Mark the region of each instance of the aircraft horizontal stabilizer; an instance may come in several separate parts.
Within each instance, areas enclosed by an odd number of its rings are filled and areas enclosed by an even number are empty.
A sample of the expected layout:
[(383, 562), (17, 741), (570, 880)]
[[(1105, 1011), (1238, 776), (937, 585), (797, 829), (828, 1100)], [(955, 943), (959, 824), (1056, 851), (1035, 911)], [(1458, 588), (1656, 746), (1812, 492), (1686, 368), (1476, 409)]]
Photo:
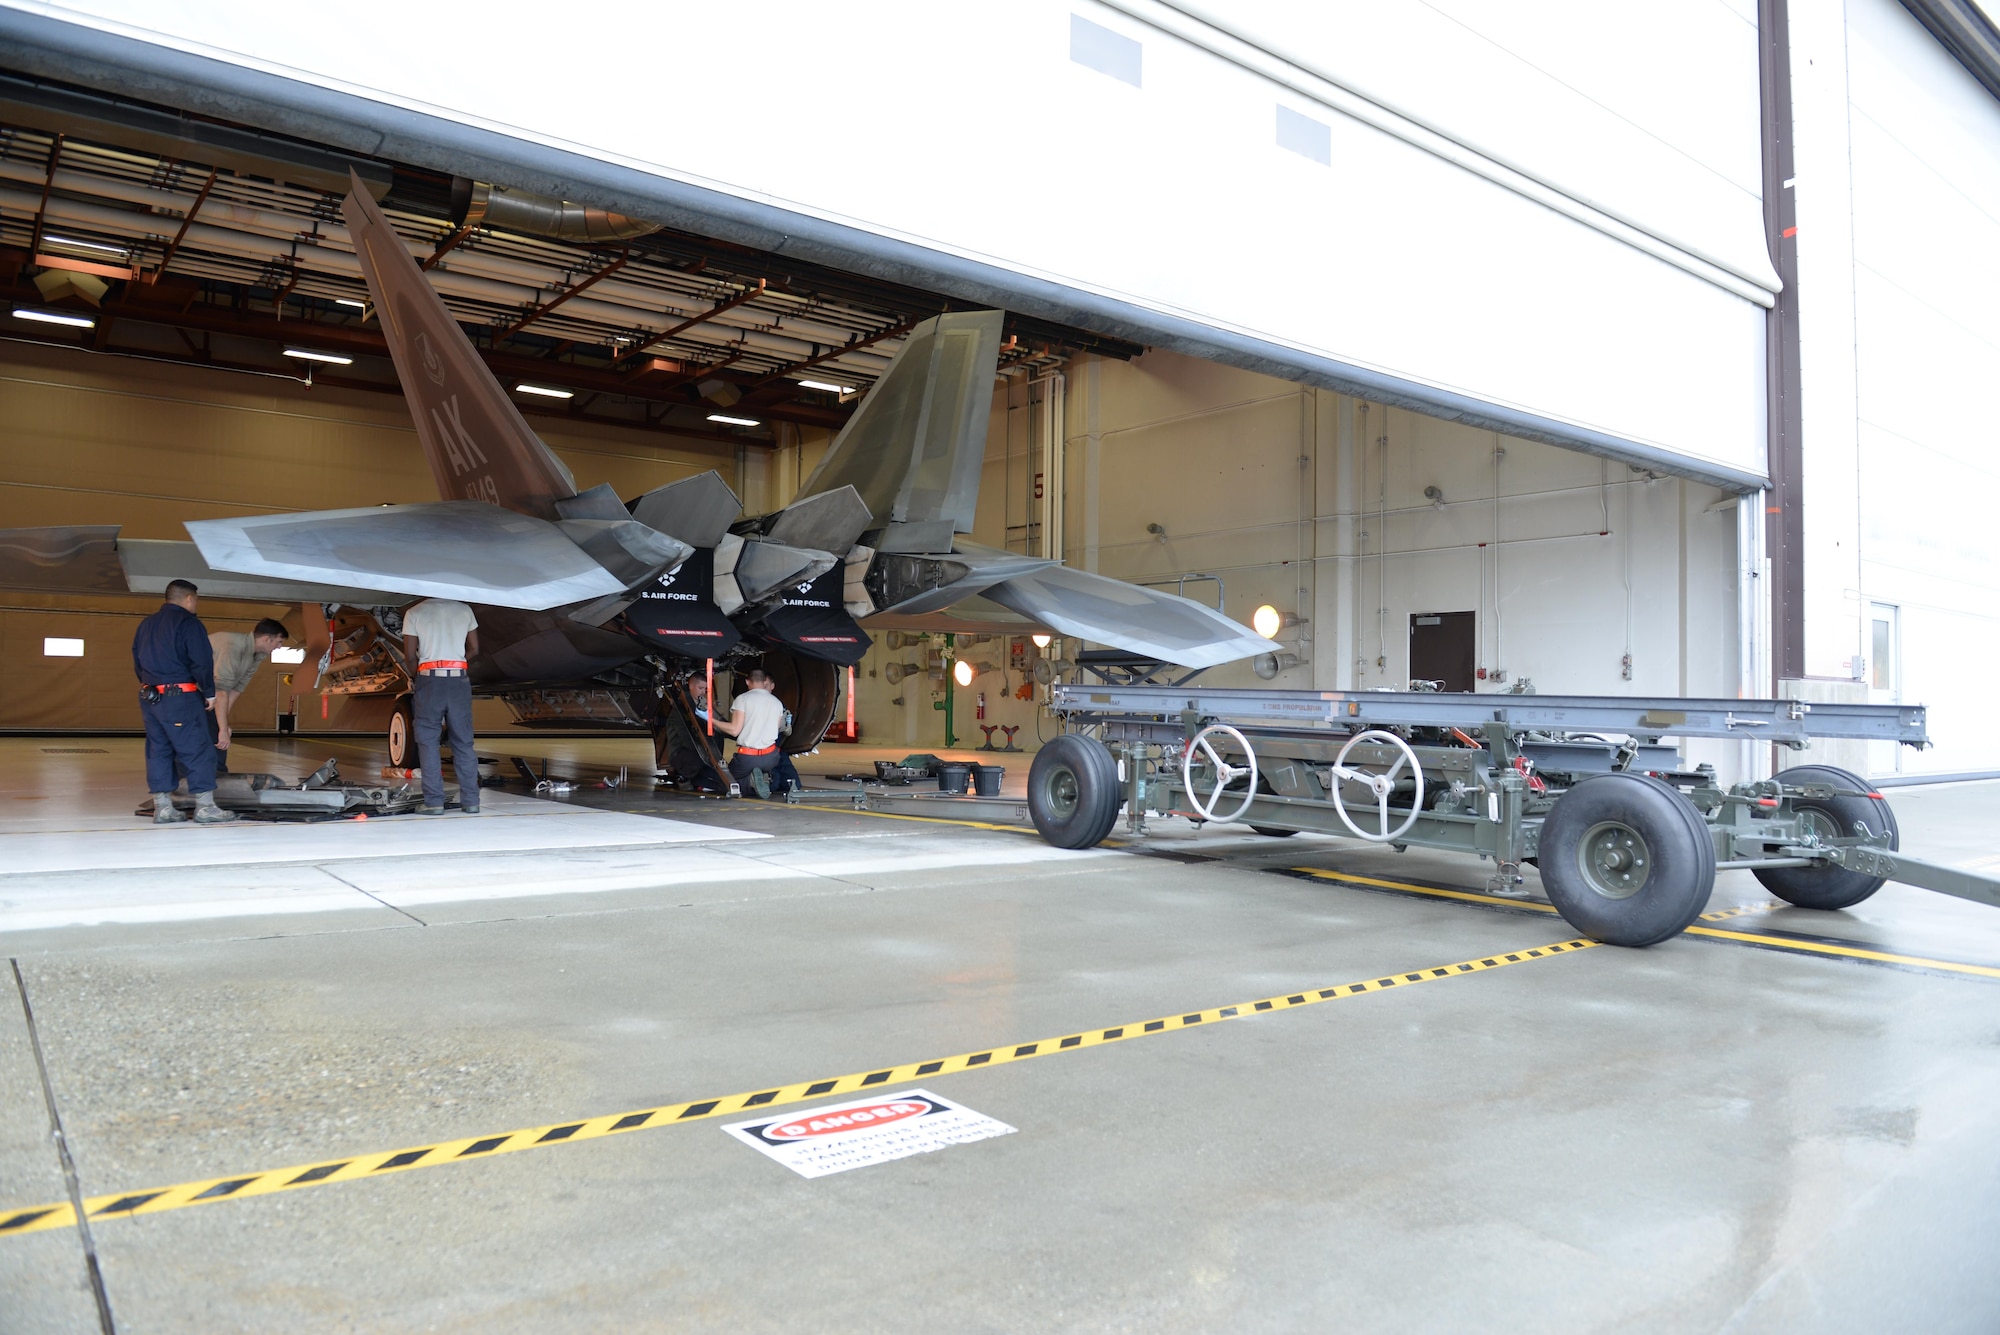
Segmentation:
[(1120, 648), (1184, 667), (1201, 668), (1275, 651), (1279, 646), (1208, 607), (1187, 598), (1064, 567), (1054, 566), (991, 586), (983, 596), (1061, 634)]
[(535, 610), (589, 601), (624, 592), (627, 584), (583, 550), (553, 523), (481, 502), (457, 501), (193, 521), (185, 525), (207, 562), (213, 569), (283, 579), (334, 583), (389, 592)]
[(878, 553), (871, 566), (866, 586), (873, 606), (881, 612), (917, 616), (941, 610), (997, 583), (1056, 566), (1055, 561), (982, 546), (960, 537), (954, 540), (950, 554), (935, 555)]
[(748, 605), (763, 601), (785, 586), (811, 582), (840, 563), (839, 558), (823, 550), (789, 547), (781, 544), (752, 539), (744, 541), (731, 569), (741, 600)]
[(632, 507), (632, 517), (654, 529), (673, 536), (698, 548), (716, 548), (740, 514), (741, 502), (719, 473), (713, 470), (666, 485), (644, 494)]

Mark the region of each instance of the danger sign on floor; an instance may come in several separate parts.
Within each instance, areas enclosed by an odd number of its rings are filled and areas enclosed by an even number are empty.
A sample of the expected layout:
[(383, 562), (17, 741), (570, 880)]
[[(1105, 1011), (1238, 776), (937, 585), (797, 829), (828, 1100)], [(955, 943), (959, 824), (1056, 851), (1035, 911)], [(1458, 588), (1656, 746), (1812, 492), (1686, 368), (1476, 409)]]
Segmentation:
[(789, 1116), (726, 1124), (723, 1130), (803, 1176), (814, 1178), (1015, 1132), (1015, 1128), (924, 1090), (915, 1090), (804, 1111)]

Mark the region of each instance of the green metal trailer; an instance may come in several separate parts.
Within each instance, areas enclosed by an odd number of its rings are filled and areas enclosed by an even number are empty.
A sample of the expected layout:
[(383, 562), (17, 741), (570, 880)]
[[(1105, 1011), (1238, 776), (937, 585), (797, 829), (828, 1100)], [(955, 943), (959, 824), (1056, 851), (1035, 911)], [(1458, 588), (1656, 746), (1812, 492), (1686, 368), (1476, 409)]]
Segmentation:
[(1678, 934), (1704, 910), (1720, 869), (1748, 868), (1775, 895), (1803, 908), (1838, 909), (1859, 903), (1890, 879), (1981, 902), (2000, 905), (2000, 882), (1903, 854), (1891, 805), (1859, 776), (1827, 765), (1802, 764), (1760, 781), (1723, 786), (1709, 764), (1688, 765), (1670, 738), (1724, 738), (1805, 750), (1815, 739), (1852, 738), (1923, 747), (1928, 741), (1923, 707), (1740, 700), (1407, 692), (1332, 692), (1119, 684), (1057, 684), (1050, 701), (1066, 732), (1038, 752), (1028, 775), (1028, 814), (1046, 841), (1068, 849), (1093, 846), (1110, 834), (1122, 811), (1133, 834), (1142, 832), (1148, 814), (1171, 814), (1283, 836), (1307, 830), (1405, 849), (1414, 846), (1473, 854), (1491, 863), (1496, 891), (1521, 884), (1523, 865), (1535, 865), (1550, 901), (1579, 932), (1613, 945), (1646, 946)]

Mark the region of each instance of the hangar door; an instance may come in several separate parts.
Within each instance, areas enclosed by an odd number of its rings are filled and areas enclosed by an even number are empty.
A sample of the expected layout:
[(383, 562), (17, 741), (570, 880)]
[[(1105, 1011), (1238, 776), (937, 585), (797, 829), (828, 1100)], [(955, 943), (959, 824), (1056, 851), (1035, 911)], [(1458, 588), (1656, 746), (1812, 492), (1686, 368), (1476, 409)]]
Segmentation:
[(453, 7), (403, 7), (393, 23), (239, 0), (167, 8), (147, 0), (77, 0), (60, 12), (0, 7), (0, 38), (41, 73), (91, 80), (360, 150), (396, 152), (440, 170), (537, 189), (734, 240), (916, 281), (947, 292), (1732, 486), (1763, 476), (1762, 321), (1777, 283), (1762, 243), (1754, 8), (1702, 0), (1647, 6), (1416, 0), (1309, 6), (1277, 0), (999, 0), (625, 7), (607, 38), (553, 53), (514, 23), (471, 22)]

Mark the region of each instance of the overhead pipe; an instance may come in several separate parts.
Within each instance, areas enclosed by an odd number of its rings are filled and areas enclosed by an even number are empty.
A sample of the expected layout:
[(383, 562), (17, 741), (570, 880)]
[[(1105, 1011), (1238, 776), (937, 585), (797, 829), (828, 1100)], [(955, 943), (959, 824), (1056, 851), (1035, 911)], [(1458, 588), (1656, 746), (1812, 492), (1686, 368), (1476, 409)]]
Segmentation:
[(632, 239), (660, 230), (656, 223), (503, 186), (454, 177), (452, 192), (452, 213), (455, 226), (492, 227), (533, 236), (588, 242), (601, 242)]

